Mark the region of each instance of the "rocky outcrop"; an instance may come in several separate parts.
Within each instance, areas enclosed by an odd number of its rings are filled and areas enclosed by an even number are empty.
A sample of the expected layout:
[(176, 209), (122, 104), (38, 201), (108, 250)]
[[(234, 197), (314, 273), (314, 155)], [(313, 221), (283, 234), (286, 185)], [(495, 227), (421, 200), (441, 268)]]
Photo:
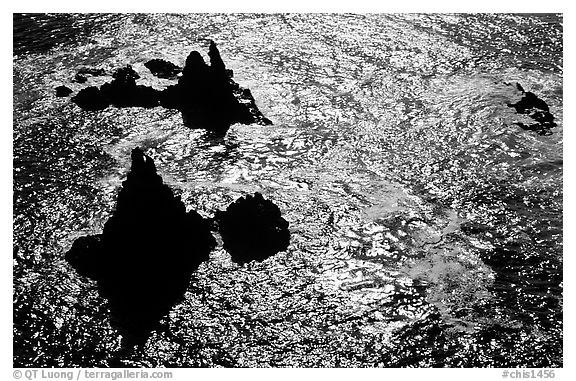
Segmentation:
[(90, 86), (79, 91), (72, 99), (75, 104), (84, 110), (91, 111), (97, 111), (105, 109), (110, 106), (110, 100), (106, 98), (99, 88), (94, 86)]
[(59, 86), (55, 88), (57, 97), (66, 97), (72, 93), (73, 91), (69, 88), (65, 86)]
[(517, 113), (527, 115), (537, 123), (528, 124), (520, 122), (515, 123), (523, 129), (537, 132), (540, 135), (549, 135), (553, 132), (550, 130), (558, 125), (554, 121), (554, 116), (549, 111), (549, 107), (545, 101), (539, 98), (533, 92), (526, 92), (520, 84), (516, 84), (516, 88), (522, 93), (522, 98), (514, 104), (508, 103), (508, 107), (514, 108)]
[(118, 107), (140, 107), (151, 108), (159, 105), (159, 96), (160, 92), (148, 86), (137, 85), (135, 81), (141, 77), (135, 72), (129, 64), (125, 67), (119, 69), (113, 73), (113, 81), (104, 84), (99, 88), (105, 98), (110, 100), (111, 105)]
[(160, 92), (148, 86), (137, 85), (135, 81), (141, 77), (134, 71), (129, 64), (126, 67), (118, 69), (113, 75), (113, 81), (103, 84), (100, 88), (90, 87), (81, 90), (72, 100), (75, 103), (80, 107), (86, 110), (99, 110), (107, 108), (110, 104), (116, 107), (142, 107), (149, 108), (159, 106), (159, 96)]
[(78, 238), (64, 257), (80, 275), (89, 277), (97, 282), (100, 295), (107, 299), (113, 326), (119, 330), (127, 346), (144, 342), (163, 316), (181, 299), (189, 285), (192, 273), (206, 259), (217, 243), (209, 230), (208, 224), (200, 215), (193, 211), (186, 212), (185, 206), (163, 181), (157, 173), (152, 159), (137, 148), (132, 151), (132, 165), (119, 193), (115, 212), (105, 224), (102, 234)]
[[(162, 107), (179, 110), (182, 114), (184, 124), (191, 128), (201, 128), (217, 132), (225, 132), (233, 123), (269, 125), (273, 123), (258, 110), (250, 90), (241, 88), (232, 78), (233, 74), (231, 70), (227, 70), (215, 44), (211, 41), (209, 51), (210, 65), (206, 64), (199, 52), (193, 51), (188, 57), (177, 84), (172, 85), (161, 91), (149, 87), (135, 84), (139, 76), (129, 65), (116, 71), (113, 76), (114, 80), (97, 88), (91, 87), (81, 90), (73, 100), (78, 106), (86, 110), (100, 110), (112, 105), (116, 107)], [(179, 67), (165, 60), (151, 60), (145, 64), (155, 75), (173, 78)]]
[(250, 92), (240, 88), (232, 79), (232, 72), (226, 69), (216, 45), (211, 41), (209, 51), (210, 65), (206, 64), (199, 52), (194, 51), (187, 57), (185, 66), (182, 75), (177, 84), (169, 87), (162, 92), (160, 103), (163, 107), (177, 109), (182, 112), (183, 122), (186, 126), (224, 132), (234, 123), (250, 124), (255, 123), (266, 125), (271, 124), (270, 120), (264, 117), (258, 109)]
[(280, 209), (270, 201), (263, 198), (260, 193), (255, 193), (254, 196), (248, 195), (235, 201), (227, 207), (226, 211), (217, 211), (215, 219), (224, 243), (224, 247), (231, 255), (232, 261), (241, 264), (254, 260), (261, 261), (279, 252), (287, 249), (290, 241), (290, 233), (288, 229), (289, 224), (281, 215)]
[(144, 64), (145, 67), (148, 68), (153, 75), (159, 78), (170, 79), (175, 79), (178, 74), (182, 72), (182, 68), (168, 61), (160, 59), (152, 59)]

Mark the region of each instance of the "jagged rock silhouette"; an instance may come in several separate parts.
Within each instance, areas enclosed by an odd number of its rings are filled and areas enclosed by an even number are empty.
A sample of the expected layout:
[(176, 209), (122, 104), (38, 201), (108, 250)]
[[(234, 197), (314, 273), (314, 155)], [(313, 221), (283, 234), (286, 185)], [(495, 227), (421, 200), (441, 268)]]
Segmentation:
[(549, 135), (553, 132), (550, 130), (558, 125), (554, 121), (554, 116), (549, 111), (549, 107), (545, 101), (537, 97), (534, 93), (525, 91), (521, 85), (517, 82), (516, 88), (524, 95), (518, 102), (513, 104), (509, 103), (507, 107), (513, 107), (518, 114), (526, 114), (538, 123), (527, 124), (519, 122), (515, 123), (523, 129), (537, 132), (540, 135)]
[(254, 196), (248, 195), (237, 200), (228, 206), (226, 211), (218, 211), (214, 218), (217, 224), (224, 243), (224, 247), (231, 255), (233, 261), (240, 264), (246, 263), (253, 260), (261, 261), (279, 252), (287, 249), (290, 241), (290, 233), (288, 229), (289, 224), (281, 215), (280, 209), (272, 202), (263, 198), (257, 191)]
[(194, 211), (186, 212), (184, 204), (172, 192), (157, 173), (152, 159), (137, 148), (132, 151), (132, 165), (119, 193), (115, 212), (105, 224), (102, 234), (78, 238), (64, 257), (79, 274), (95, 280), (101, 296), (107, 299), (113, 326), (119, 330), (126, 346), (144, 342), (160, 321), (183, 296), (189, 285), (192, 273), (204, 261), (208, 259), (209, 252), (215, 247), (216, 241), (210, 232), (208, 223)]
[(81, 90), (72, 100), (80, 107), (87, 110), (99, 110), (107, 108), (110, 104), (116, 107), (144, 107), (149, 108), (159, 106), (159, 96), (160, 92), (148, 86), (137, 85), (135, 81), (141, 77), (134, 71), (129, 64), (126, 67), (118, 69), (113, 75), (113, 80), (109, 83), (103, 84), (100, 88), (90, 87)]
[(255, 123), (267, 125), (272, 123), (263, 116), (256, 106), (254, 99), (249, 91), (244, 91), (232, 79), (232, 72), (226, 69), (215, 43), (211, 40), (208, 54), (210, 59), (210, 65), (206, 64), (199, 52), (194, 51), (187, 57), (186, 62), (182, 75), (177, 84), (169, 87), (161, 93), (160, 103), (163, 107), (179, 109), (182, 113), (183, 122), (186, 126), (203, 128), (219, 132), (224, 132), (234, 123), (250, 124)]
[(105, 98), (109, 99), (111, 104), (116, 107), (142, 107), (149, 108), (158, 106), (159, 102), (159, 96), (160, 92), (151, 87), (136, 84), (136, 80), (140, 77), (129, 64), (126, 67), (116, 70), (113, 76), (113, 81), (102, 85), (100, 90)]
[[(110, 105), (117, 107), (162, 107), (179, 110), (182, 114), (184, 124), (191, 128), (201, 128), (224, 134), (233, 123), (271, 125), (271, 121), (262, 115), (257, 106), (250, 90), (241, 88), (232, 78), (233, 72), (227, 69), (214, 42), (211, 40), (209, 48), (210, 65), (206, 64), (200, 53), (196, 51), (190, 52), (177, 84), (168, 87), (161, 92), (149, 86), (137, 85), (136, 80), (140, 77), (129, 65), (116, 71), (112, 82), (103, 84), (100, 88), (89, 87), (82, 90), (71, 100), (85, 110), (95, 111), (104, 109)], [(144, 64), (153, 74), (165, 78), (174, 78), (180, 69), (177, 65), (160, 59), (153, 59)]]

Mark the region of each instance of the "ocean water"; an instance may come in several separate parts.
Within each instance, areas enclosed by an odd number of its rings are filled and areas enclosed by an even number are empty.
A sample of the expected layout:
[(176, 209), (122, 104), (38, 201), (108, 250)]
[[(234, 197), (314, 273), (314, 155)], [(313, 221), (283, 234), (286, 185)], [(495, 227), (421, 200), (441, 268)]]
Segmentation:
[[(13, 200), (14, 366), (101, 367), (112, 366), (225, 367), (562, 367), (563, 124), (563, 23), (561, 15), (451, 14), (58, 14), (54, 15), (14, 15), (13, 90)], [(138, 146), (154, 159), (160, 175), (188, 207), (208, 218), (241, 196), (258, 191), (278, 205), (291, 227), (290, 248), (262, 262), (235, 265), (220, 245), (199, 268), (183, 301), (174, 307), (143, 347), (121, 351), (119, 334), (111, 326), (105, 300), (99, 297), (95, 283), (76, 274), (63, 257), (77, 237), (98, 233), (114, 211), (116, 196), (130, 166), (130, 151)], [(177, 110), (132, 108), (83, 111), (66, 98), (56, 98), (54, 88), (63, 84), (75, 91), (109, 81), (112, 71), (129, 63), (141, 75), (140, 83), (161, 89), (174, 82), (153, 77), (143, 63), (158, 57), (182, 65), (192, 49), (206, 56), (209, 39), (216, 42), (226, 66), (234, 71), (234, 80), (251, 91), (262, 112), (274, 125), (233, 125), (223, 138), (185, 127)], [(506, 105), (520, 100), (516, 82), (546, 101), (557, 125), (549, 136), (523, 130), (515, 124), (525, 118)], [(82, 66), (105, 68), (108, 76), (90, 77), (86, 85), (71, 82)]]

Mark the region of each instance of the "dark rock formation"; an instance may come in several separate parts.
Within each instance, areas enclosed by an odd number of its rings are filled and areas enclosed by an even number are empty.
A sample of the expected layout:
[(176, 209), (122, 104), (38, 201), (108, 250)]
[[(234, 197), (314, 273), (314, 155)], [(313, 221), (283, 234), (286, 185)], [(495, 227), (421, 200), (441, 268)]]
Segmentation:
[(113, 215), (105, 224), (102, 234), (78, 238), (66, 254), (66, 259), (80, 275), (96, 280), (100, 295), (108, 300), (113, 326), (117, 328), (123, 337), (125, 346), (143, 343), (151, 331), (157, 328), (159, 322), (182, 297), (189, 285), (191, 274), (208, 256), (216, 243), (209, 230), (208, 223), (194, 211), (186, 212), (184, 205), (163, 182), (157, 173), (153, 160), (137, 148), (132, 151), (132, 166), (118, 196), (116, 209)]
[(66, 254), (65, 258), (72, 266), (76, 270), (79, 275), (88, 277), (92, 279), (98, 279), (103, 272), (103, 269), (105, 265), (99, 258), (99, 254), (102, 250), (102, 234), (80, 237), (74, 241), (70, 250)]
[(57, 97), (66, 97), (72, 93), (73, 91), (69, 88), (65, 86), (59, 86), (55, 88)]
[(72, 102), (73, 102), (81, 108), (85, 110), (92, 111), (96, 111), (106, 109), (110, 104), (110, 100), (106, 98), (100, 90), (100, 89), (94, 86), (90, 86), (79, 91), (77, 95), (72, 98)]
[(183, 73), (177, 84), (169, 87), (163, 91), (160, 102), (163, 107), (179, 109), (182, 113), (184, 125), (194, 128), (203, 128), (215, 131), (226, 131), (232, 123), (248, 124), (255, 123), (266, 125), (271, 124), (270, 120), (264, 117), (258, 109), (249, 90), (242, 89), (231, 78), (232, 72), (226, 69), (216, 45), (211, 41), (209, 49), (210, 66), (206, 64), (199, 52), (193, 51), (187, 58)]
[(144, 64), (145, 67), (149, 69), (152, 74), (160, 78), (169, 79), (175, 79), (178, 73), (182, 72), (182, 68), (168, 61), (160, 59), (152, 59)]
[(518, 114), (525, 114), (537, 122), (536, 123), (528, 124), (520, 122), (515, 123), (523, 129), (534, 131), (541, 135), (549, 135), (552, 133), (550, 129), (558, 125), (554, 122), (554, 116), (549, 112), (549, 108), (545, 101), (539, 98), (533, 92), (526, 92), (520, 84), (516, 84), (517, 88), (523, 95), (521, 99), (516, 103), (513, 104), (509, 103), (507, 107), (513, 107)]
[(226, 211), (217, 211), (215, 218), (224, 243), (224, 247), (231, 255), (233, 261), (242, 264), (254, 260), (261, 261), (281, 251), (286, 250), (289, 244), (290, 234), (288, 229), (289, 223), (282, 217), (279, 208), (269, 200), (265, 200), (260, 193), (255, 193), (254, 196), (248, 195), (235, 201), (227, 207)]
[(118, 107), (142, 107), (149, 108), (159, 106), (159, 96), (160, 92), (148, 86), (136, 85), (136, 80), (141, 77), (134, 71), (129, 64), (126, 67), (118, 69), (113, 75), (113, 81), (104, 84), (99, 88), (104, 97), (108, 99), (113, 106)]
[[(242, 88), (232, 80), (232, 71), (226, 69), (216, 45), (211, 41), (209, 49), (210, 65), (206, 64), (199, 52), (193, 51), (188, 57), (178, 83), (160, 91), (147, 86), (135, 85), (139, 75), (129, 66), (117, 70), (113, 76), (114, 80), (101, 86), (100, 89), (92, 88), (82, 89), (73, 100), (79, 107), (88, 110), (100, 110), (110, 105), (118, 107), (155, 107), (159, 105), (166, 108), (177, 109), (182, 113), (184, 125), (193, 128), (201, 128), (224, 134), (233, 123), (269, 125), (273, 123), (258, 110), (250, 90)], [(150, 60), (145, 64), (156, 76), (173, 74), (179, 67), (164, 60)]]
[(137, 85), (135, 80), (141, 77), (134, 71), (129, 64), (126, 67), (118, 69), (113, 75), (113, 81), (103, 84), (99, 89), (95, 87), (89, 87), (82, 90), (72, 100), (80, 107), (86, 110), (101, 110), (106, 108), (110, 105), (117, 107), (142, 107), (149, 108), (159, 106), (159, 96), (160, 92), (148, 86)]

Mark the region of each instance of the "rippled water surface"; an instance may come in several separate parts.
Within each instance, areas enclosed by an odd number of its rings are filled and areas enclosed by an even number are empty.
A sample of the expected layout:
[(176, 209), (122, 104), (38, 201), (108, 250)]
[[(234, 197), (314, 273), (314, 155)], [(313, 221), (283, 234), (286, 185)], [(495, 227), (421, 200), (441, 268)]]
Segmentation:
[[(14, 17), (14, 243), (14, 366), (331, 366), (450, 366), (562, 366), (562, 181), (563, 155), (562, 18), (554, 15), (233, 15), (35, 15)], [(129, 168), (130, 152), (137, 145), (155, 160), (160, 175), (190, 208), (207, 217), (239, 197), (257, 190), (278, 205), (291, 228), (290, 248), (260, 263), (234, 264), (220, 245), (199, 268), (186, 295), (142, 348), (121, 352), (119, 334), (111, 327), (105, 301), (98, 294), (95, 283), (78, 275), (64, 260), (64, 254), (79, 235), (97, 234), (113, 212), (119, 188)], [(223, 139), (185, 127), (177, 110), (132, 108), (84, 112), (66, 98), (55, 98), (55, 86), (66, 85), (76, 91), (86, 86), (71, 82), (80, 67), (91, 66), (111, 71), (129, 63), (141, 75), (140, 83), (162, 88), (173, 82), (156, 78), (142, 65), (151, 58), (162, 58), (182, 66), (191, 49), (206, 53), (209, 38), (217, 43), (224, 61), (240, 85), (251, 90), (261, 112), (275, 123), (271, 126), (234, 125)], [(516, 82), (546, 101), (558, 125), (545, 137), (513, 124), (523, 118), (505, 104), (520, 100)], [(99, 85), (111, 78), (91, 77), (87, 85)]]

